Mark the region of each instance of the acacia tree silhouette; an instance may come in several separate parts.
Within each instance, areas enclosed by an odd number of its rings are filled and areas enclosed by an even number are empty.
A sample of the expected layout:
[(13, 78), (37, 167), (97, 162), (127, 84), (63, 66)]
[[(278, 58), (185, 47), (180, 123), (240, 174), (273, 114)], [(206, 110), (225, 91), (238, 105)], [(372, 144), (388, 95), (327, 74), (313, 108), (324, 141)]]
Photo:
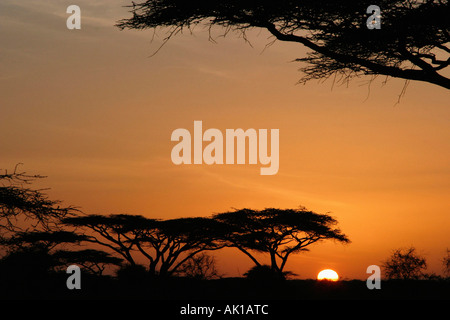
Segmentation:
[(9, 238), (4, 240), (4, 245), (7, 247), (8, 255), (15, 255), (22, 254), (25, 258), (28, 254), (32, 258), (36, 259), (40, 255), (40, 260), (45, 262), (49, 271), (58, 271), (72, 264), (78, 264), (87, 271), (93, 274), (101, 275), (107, 265), (119, 265), (123, 259), (111, 256), (106, 252), (93, 249), (86, 249), (77, 251), (64, 249), (64, 246), (68, 245), (74, 248), (87, 239), (84, 235), (78, 234), (72, 231), (56, 230), (58, 231), (34, 231), (18, 232)]
[(121, 265), (123, 259), (116, 257), (112, 256), (108, 253), (103, 251), (92, 249), (85, 249), (76, 251), (72, 250), (58, 250), (52, 253), (52, 257), (57, 261), (60, 266), (66, 267), (73, 264), (79, 265), (87, 271), (95, 275), (101, 275), (108, 265), (112, 265), (117, 266)]
[(12, 236), (20, 232), (43, 231), (53, 231), (60, 230), (60, 220), (65, 217), (77, 214), (78, 210), (73, 206), (64, 207), (59, 204), (62, 202), (55, 200), (50, 200), (43, 190), (33, 189), (29, 186), (38, 179), (44, 178), (44, 176), (36, 175), (30, 175), (25, 172), (17, 172), (18, 166), (16, 166), (13, 172), (9, 174), (6, 169), (0, 176), (0, 245), (6, 245)]
[(136, 236), (134, 227), (150, 228), (150, 224), (156, 222), (156, 220), (149, 219), (136, 215), (117, 214), (108, 216), (92, 214), (90, 215), (82, 215), (74, 217), (69, 217), (61, 221), (66, 225), (82, 229), (77, 232), (83, 232), (86, 242), (94, 243), (110, 249), (116, 253), (132, 265), (136, 264), (132, 251), (134, 250)]
[[(157, 243), (153, 246), (161, 255), (161, 263), (159, 271), (159, 275), (172, 275), (178, 271), (185, 263), (201, 252), (222, 249), (224, 246), (220, 239), (220, 234), (216, 233), (220, 226), (218, 222), (209, 218), (203, 217), (195, 217), (191, 218), (185, 218), (173, 219), (161, 221), (157, 235), (157, 241), (155, 242), (150, 239), (150, 243)], [(181, 257), (182, 253), (185, 256)]]
[(328, 239), (346, 243), (351, 241), (338, 229), (333, 229), (333, 227), (338, 222), (329, 215), (315, 213), (304, 208), (294, 209), (285, 209), (267, 208), (263, 210), (242, 209), (213, 215), (213, 218), (228, 227), (222, 228), (223, 232), (222, 236), (228, 247), (235, 247), (245, 254), (258, 266), (264, 265), (250, 252), (252, 251), (265, 253), (269, 254), (271, 266), (271, 269), (278, 274), (282, 275), (288, 259), (291, 254), (303, 251), (307, 251), (309, 246), (319, 241)]
[(178, 0), (149, 0), (131, 5), (133, 17), (118, 21), (117, 26), (122, 29), (141, 29), (163, 27), (171, 28), (165, 42), (184, 29), (203, 23), (211, 27), (216, 25), (225, 27), (225, 36), (231, 30), (238, 30), (246, 40), (245, 32), (252, 28), (261, 28), (266, 30), (278, 40), (302, 44), (313, 51), (296, 60), (307, 64), (302, 70), (306, 75), (300, 81), (305, 82), (312, 79), (325, 79), (333, 75), (339, 75), (342, 81), (347, 81), (353, 77), (364, 75), (384, 75), (409, 80), (424, 81), (450, 90), (450, 79), (440, 73), (450, 65), (450, 49), (448, 45), (450, 38), (450, 8), (447, 0), (380, 0), (376, 3), (381, 9), (381, 29), (368, 30), (366, 23), (369, 16), (366, 11), (373, 1), (363, 0), (332, 1), (328, 0), (219, 0), (194, 0), (190, 1)]
[(424, 271), (427, 267), (426, 259), (418, 255), (414, 247), (403, 249), (396, 249), (393, 253), (390, 258), (383, 262), (384, 273), (388, 279), (400, 279), (405, 280), (414, 279), (418, 279), (424, 276), (423, 269)]
[(62, 220), (65, 224), (77, 227), (82, 227), (94, 233), (85, 232), (86, 242), (96, 243), (111, 249), (122, 257), (132, 265), (136, 265), (137, 254), (139, 254), (148, 260), (148, 270), (151, 275), (169, 276), (175, 273), (188, 259), (205, 250), (216, 250), (223, 247), (214, 235), (214, 230), (218, 223), (208, 218), (184, 218), (164, 220), (149, 219), (139, 215), (130, 215), (121, 214), (108, 216), (96, 215), (91, 215), (72, 217)]
[(9, 238), (4, 240), (4, 242), (8, 247), (10, 251), (21, 249), (25, 247), (34, 247), (38, 246), (48, 252), (52, 251), (56, 247), (60, 245), (69, 243), (72, 244), (77, 244), (86, 239), (86, 237), (82, 235), (77, 234), (71, 231), (66, 231), (58, 230), (56, 231), (34, 231), (18, 232)]

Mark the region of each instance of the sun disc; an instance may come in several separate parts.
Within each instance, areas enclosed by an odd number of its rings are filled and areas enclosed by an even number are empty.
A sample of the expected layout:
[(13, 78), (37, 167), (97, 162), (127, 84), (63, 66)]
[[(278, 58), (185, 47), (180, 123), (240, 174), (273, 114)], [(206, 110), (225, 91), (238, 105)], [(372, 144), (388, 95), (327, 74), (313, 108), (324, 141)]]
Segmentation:
[(325, 270), (320, 271), (317, 277), (318, 280), (324, 280), (337, 281), (339, 278), (338, 273), (333, 270), (329, 269), (325, 269)]

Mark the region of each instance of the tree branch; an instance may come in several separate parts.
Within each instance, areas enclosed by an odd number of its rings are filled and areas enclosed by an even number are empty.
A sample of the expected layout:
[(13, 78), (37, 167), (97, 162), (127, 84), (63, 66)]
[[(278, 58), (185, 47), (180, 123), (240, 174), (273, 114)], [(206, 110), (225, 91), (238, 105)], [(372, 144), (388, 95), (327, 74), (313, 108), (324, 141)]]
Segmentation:
[[(445, 88), (450, 89), (450, 79), (444, 77), (434, 72), (424, 72), (420, 70), (408, 69), (403, 69), (393, 66), (381, 65), (369, 60), (360, 58), (353, 56), (339, 53), (332, 51), (325, 47), (316, 44), (310, 40), (304, 37), (292, 34), (285, 34), (279, 31), (273, 23), (267, 22), (260, 22), (257, 26), (265, 28), (280, 41), (295, 42), (300, 43), (313, 50), (319, 53), (342, 63), (354, 64), (362, 66), (376, 73), (388, 75), (393, 77), (414, 80), (429, 82), (436, 84)], [(410, 57), (417, 63), (422, 64), (423, 67), (428, 68), (415, 59), (419, 58)]]

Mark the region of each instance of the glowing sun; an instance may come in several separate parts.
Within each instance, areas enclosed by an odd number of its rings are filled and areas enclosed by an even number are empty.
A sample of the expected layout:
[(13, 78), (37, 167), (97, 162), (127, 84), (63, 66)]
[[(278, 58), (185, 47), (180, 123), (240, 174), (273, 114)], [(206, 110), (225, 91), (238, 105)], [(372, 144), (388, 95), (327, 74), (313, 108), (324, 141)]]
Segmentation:
[(320, 271), (317, 277), (318, 280), (322, 280), (337, 281), (339, 278), (338, 273), (333, 270), (329, 269), (325, 269), (325, 270)]

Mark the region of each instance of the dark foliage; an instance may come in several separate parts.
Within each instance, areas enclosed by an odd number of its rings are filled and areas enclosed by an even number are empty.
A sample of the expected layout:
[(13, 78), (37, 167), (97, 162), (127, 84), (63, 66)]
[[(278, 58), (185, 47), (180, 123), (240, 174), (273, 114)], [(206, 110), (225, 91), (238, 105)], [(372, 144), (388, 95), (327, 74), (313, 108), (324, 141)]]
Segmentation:
[(302, 207), (298, 209), (287, 209), (267, 208), (263, 210), (242, 209), (213, 215), (213, 219), (222, 223), (221, 235), (227, 246), (237, 248), (245, 254), (258, 266), (262, 265), (250, 251), (268, 254), (272, 268), (275, 272), (282, 273), (290, 255), (307, 250), (312, 244), (325, 240), (332, 240), (344, 243), (351, 242), (340, 230), (334, 227), (338, 221), (328, 215), (315, 213)]
[(398, 249), (394, 251), (390, 258), (383, 263), (385, 274), (388, 279), (401, 279), (405, 280), (416, 279), (424, 278), (425, 275), (423, 271), (427, 268), (426, 259), (418, 255), (414, 246), (406, 249)]
[(247, 279), (264, 283), (275, 281), (285, 280), (285, 275), (275, 271), (271, 266), (267, 265), (256, 265), (246, 272), (244, 275)]
[(166, 27), (171, 30), (166, 40), (186, 28), (191, 29), (194, 25), (203, 24), (211, 27), (215, 25), (224, 26), (226, 35), (230, 30), (237, 30), (246, 38), (245, 31), (252, 28), (263, 28), (272, 34), (277, 40), (298, 43), (312, 50), (309, 55), (296, 59), (308, 65), (302, 69), (306, 76), (301, 80), (325, 79), (333, 75), (340, 76), (343, 81), (359, 75), (383, 75), (410, 80), (425, 81), (450, 90), (450, 79), (441, 73), (450, 65), (450, 49), (448, 45), (450, 38), (450, 8), (447, 0), (382, 0), (375, 2), (381, 9), (381, 29), (368, 29), (366, 23), (369, 16), (366, 11), (372, 1), (348, 0), (340, 1), (318, 0), (282, 0), (278, 1), (232, 0), (195, 0), (191, 1), (177, 0), (149, 0), (132, 4), (132, 17), (118, 22), (118, 28), (140, 29)]
[(6, 245), (3, 241), (18, 232), (58, 230), (60, 219), (79, 212), (73, 207), (64, 207), (60, 206), (60, 201), (54, 200), (50, 200), (42, 190), (30, 188), (30, 185), (37, 179), (45, 178), (43, 176), (35, 175), (29, 175), (24, 172), (17, 172), (17, 165), (13, 172), (9, 174), (6, 170), (0, 174), (0, 245)]

